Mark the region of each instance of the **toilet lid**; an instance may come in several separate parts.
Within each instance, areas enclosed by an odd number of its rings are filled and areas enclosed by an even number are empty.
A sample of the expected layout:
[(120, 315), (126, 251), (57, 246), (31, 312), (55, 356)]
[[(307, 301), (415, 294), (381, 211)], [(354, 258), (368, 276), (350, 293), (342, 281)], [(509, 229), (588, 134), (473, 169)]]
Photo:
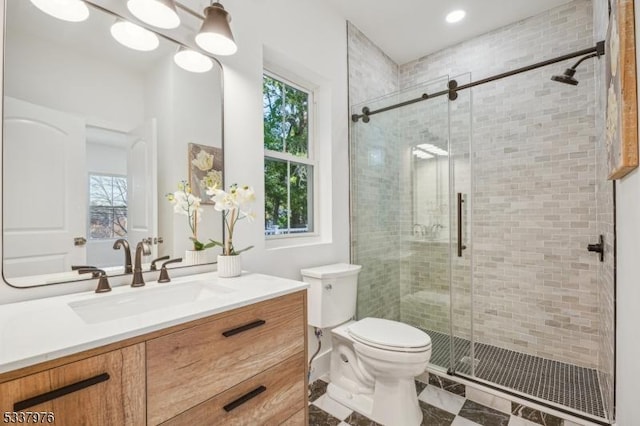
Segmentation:
[(349, 334), (355, 339), (367, 344), (377, 347), (392, 350), (402, 349), (416, 351), (427, 349), (431, 344), (431, 340), (428, 334), (416, 328), (400, 322), (377, 318), (366, 318), (351, 324), (348, 328)]

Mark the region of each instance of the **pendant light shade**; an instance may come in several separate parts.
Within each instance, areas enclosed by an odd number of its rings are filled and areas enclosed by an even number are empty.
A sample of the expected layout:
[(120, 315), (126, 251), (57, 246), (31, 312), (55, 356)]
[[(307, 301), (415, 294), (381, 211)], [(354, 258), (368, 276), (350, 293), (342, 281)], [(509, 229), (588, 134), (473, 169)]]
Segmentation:
[(195, 40), (199, 47), (206, 51), (215, 55), (225, 56), (234, 54), (237, 50), (237, 46), (230, 28), (229, 23), (231, 19), (228, 13), (220, 3), (216, 2), (204, 9), (205, 18), (201, 27), (200, 32), (196, 35)]
[(151, 51), (156, 49), (159, 45), (159, 39), (155, 34), (148, 30), (130, 22), (118, 19), (111, 27), (111, 34), (121, 44), (129, 48), (140, 51)]
[(177, 13), (174, 0), (127, 0), (127, 8), (135, 17), (148, 24), (159, 28), (168, 29), (177, 28), (180, 24), (180, 19)]
[(181, 68), (187, 71), (197, 73), (203, 73), (212, 69), (213, 65), (213, 61), (208, 57), (196, 51), (180, 46), (174, 57), (174, 62)]
[(31, 0), (32, 4), (45, 13), (58, 19), (71, 22), (80, 22), (86, 20), (89, 16), (89, 10), (86, 4), (80, 0)]

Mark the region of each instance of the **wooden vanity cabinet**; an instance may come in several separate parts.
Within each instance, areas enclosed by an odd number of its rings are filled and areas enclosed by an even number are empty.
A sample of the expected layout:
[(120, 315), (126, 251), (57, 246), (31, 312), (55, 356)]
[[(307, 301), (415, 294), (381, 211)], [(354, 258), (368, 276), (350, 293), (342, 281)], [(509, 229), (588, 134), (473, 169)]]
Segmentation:
[[(307, 411), (306, 290), (290, 294), (172, 327), (89, 351), (0, 375), (0, 407), (4, 412), (23, 411), (53, 412), (59, 425), (266, 425), (307, 426)], [(38, 402), (20, 410), (15, 409), (14, 404), (45, 394), (48, 402)], [(55, 390), (65, 392), (70, 384), (80, 388), (62, 395), (48, 393)]]
[[(252, 309), (233, 312), (200, 325), (147, 341), (147, 410), (148, 424), (152, 425), (161, 423), (258, 374), (286, 361), (297, 354), (304, 354), (306, 318), (300, 295), (293, 297), (282, 297), (253, 305)], [(285, 371), (299, 379), (304, 379), (304, 365), (294, 362), (296, 369), (290, 368)], [(271, 394), (271, 388), (267, 387), (265, 394)]]
[[(0, 410), (2, 414), (10, 413), (8, 418), (3, 418), (0, 422), (9, 422), (15, 417), (15, 423), (71, 425), (127, 425), (136, 426), (145, 424), (145, 366), (144, 344), (138, 344), (53, 368), (0, 384)], [(38, 414), (31, 414), (31, 422), (28, 417), (21, 421), (19, 416), (29, 415), (29, 412)], [(34, 416), (38, 416), (40, 420), (36, 422)], [(52, 417), (46, 417), (48, 413), (52, 413)]]

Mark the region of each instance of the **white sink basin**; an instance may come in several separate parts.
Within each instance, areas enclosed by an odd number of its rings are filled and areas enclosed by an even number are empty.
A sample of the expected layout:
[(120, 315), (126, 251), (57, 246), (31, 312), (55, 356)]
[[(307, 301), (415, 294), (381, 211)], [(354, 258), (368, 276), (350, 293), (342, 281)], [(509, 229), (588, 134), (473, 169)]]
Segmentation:
[(85, 323), (92, 324), (133, 316), (178, 305), (196, 302), (214, 297), (218, 297), (237, 291), (231, 288), (212, 284), (208, 281), (192, 281), (183, 283), (174, 283), (165, 287), (146, 288), (138, 289), (121, 294), (99, 295), (91, 299), (67, 303), (71, 308)]

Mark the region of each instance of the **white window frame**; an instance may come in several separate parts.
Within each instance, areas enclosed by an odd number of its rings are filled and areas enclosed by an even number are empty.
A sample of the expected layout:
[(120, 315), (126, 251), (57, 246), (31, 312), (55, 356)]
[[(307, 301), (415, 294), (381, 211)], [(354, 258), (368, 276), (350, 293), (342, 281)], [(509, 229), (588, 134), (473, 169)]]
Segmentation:
[[(316, 159), (316, 97), (313, 88), (295, 82), (290, 78), (283, 76), (281, 72), (277, 73), (264, 66), (262, 74), (308, 94), (308, 116), (309, 120), (308, 127), (308, 136), (307, 157), (300, 157), (288, 153), (264, 149), (264, 159), (271, 159), (284, 161), (288, 163), (295, 163), (309, 165), (313, 168), (312, 193), (308, 197), (308, 211), (310, 216), (309, 221), (313, 230), (308, 232), (264, 235), (266, 240), (300, 239), (301, 238), (318, 237), (320, 234), (318, 227), (319, 222), (317, 219), (320, 213), (318, 200), (319, 196), (319, 163)], [(288, 220), (290, 230), (290, 213)], [(287, 200), (288, 208), (291, 200)], [(289, 173), (289, 167), (286, 172)]]

